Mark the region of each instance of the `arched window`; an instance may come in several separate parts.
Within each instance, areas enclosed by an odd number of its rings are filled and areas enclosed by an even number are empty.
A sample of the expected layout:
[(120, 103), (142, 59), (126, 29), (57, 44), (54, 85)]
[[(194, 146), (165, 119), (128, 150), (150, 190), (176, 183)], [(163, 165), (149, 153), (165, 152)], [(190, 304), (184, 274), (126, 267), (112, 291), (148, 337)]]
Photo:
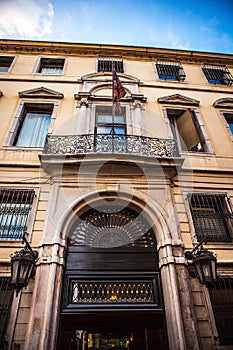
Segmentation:
[(74, 245), (91, 247), (108, 248), (124, 246), (127, 247), (132, 247), (136, 246), (141, 247), (156, 247), (156, 242), (153, 230), (145, 219), (139, 214), (129, 208), (109, 207), (98, 209), (91, 209), (81, 216), (79, 222), (74, 224), (72, 227), (69, 239), (69, 244)]

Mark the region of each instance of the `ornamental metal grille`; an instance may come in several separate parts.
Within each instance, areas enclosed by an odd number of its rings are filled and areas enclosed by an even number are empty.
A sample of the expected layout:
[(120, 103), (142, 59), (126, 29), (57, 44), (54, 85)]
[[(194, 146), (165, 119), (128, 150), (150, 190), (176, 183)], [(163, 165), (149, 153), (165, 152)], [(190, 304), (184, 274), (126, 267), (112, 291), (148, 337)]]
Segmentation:
[(233, 278), (219, 278), (217, 282), (210, 286), (210, 296), (214, 314), (217, 328), (220, 342), (220, 344), (233, 344)]
[(71, 234), (69, 237), (69, 244), (73, 245), (104, 248), (117, 247), (121, 246), (130, 247), (156, 247), (156, 241), (154, 233), (147, 222), (142, 217), (132, 210), (128, 208), (123, 209), (115, 207), (113, 208), (103, 208), (99, 211), (95, 210), (90, 210), (83, 215), (76, 225), (75, 223), (71, 230)]
[(205, 64), (202, 68), (204, 75), (205, 73), (206, 78), (210, 84), (218, 84), (231, 85), (233, 81), (233, 78), (230, 72), (226, 66), (206, 65)]
[(34, 190), (28, 189), (10, 189), (0, 188), (0, 240), (21, 240), (24, 234), (27, 229), (28, 220), (30, 211), (32, 206), (33, 199), (35, 194)]
[(189, 194), (188, 197), (190, 205), (191, 212), (196, 234), (199, 241), (200, 240), (205, 239), (206, 241), (215, 242), (213, 241), (220, 242), (218, 241), (227, 242), (232, 241), (232, 237), (230, 235), (230, 228), (232, 228), (233, 220), (233, 214), (231, 210), (228, 202), (228, 198), (226, 194), (210, 194), (196, 193), (194, 194)]
[(181, 64), (176, 62), (172, 62), (168, 61), (164, 62), (159, 61), (161, 62), (156, 62), (156, 68), (158, 73), (159, 79), (164, 80), (168, 80), (181, 81), (185, 80), (186, 75)]
[(13, 294), (13, 289), (10, 285), (10, 278), (6, 277), (0, 277), (0, 348), (5, 350), (7, 343), (5, 339), (5, 335), (9, 317), (10, 310), (12, 302)]
[(123, 60), (120, 58), (117, 59), (116, 57), (107, 57), (109, 58), (104, 58), (98, 59), (98, 63), (97, 70), (99, 72), (112, 72), (114, 68), (116, 72), (120, 73), (124, 73), (124, 71)]
[(51, 155), (53, 154), (58, 155), (78, 155), (92, 153), (107, 153), (132, 155), (136, 155), (146, 157), (179, 157), (179, 153), (175, 139), (168, 139), (154, 138), (142, 136), (130, 135), (87, 134), (85, 135), (51, 135), (47, 136), (46, 142), (43, 153)]
[(106, 282), (73, 282), (72, 287), (72, 303), (113, 303), (154, 303), (153, 290), (153, 286), (152, 282), (140, 282), (136, 281), (132, 282), (104, 281)]

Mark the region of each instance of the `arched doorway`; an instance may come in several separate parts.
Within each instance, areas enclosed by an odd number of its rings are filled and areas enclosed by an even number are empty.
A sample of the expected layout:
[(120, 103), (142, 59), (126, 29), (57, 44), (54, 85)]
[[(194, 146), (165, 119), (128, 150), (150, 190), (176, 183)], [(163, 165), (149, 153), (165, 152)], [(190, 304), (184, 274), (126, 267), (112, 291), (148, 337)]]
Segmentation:
[(64, 275), (58, 345), (57, 349), (99, 350), (109, 349), (118, 350), (152, 350), (157, 349), (164, 350), (168, 348), (163, 304), (155, 236), (151, 227), (141, 213), (129, 207), (123, 208), (110, 203), (109, 205), (88, 209), (73, 222), (69, 231), (67, 250), (66, 267)]

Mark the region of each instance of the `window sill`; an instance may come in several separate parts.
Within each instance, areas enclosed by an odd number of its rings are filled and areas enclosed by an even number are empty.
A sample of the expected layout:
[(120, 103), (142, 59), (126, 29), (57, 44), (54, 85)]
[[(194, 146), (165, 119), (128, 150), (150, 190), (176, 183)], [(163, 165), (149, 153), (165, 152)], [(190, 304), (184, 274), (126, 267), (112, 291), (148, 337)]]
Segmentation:
[(37, 72), (32, 74), (35, 74), (33, 75), (40, 76), (64, 76), (64, 73), (41, 73)]
[(42, 152), (44, 148), (45, 147), (29, 147), (17, 146), (19, 147), (15, 146), (2, 146), (2, 150), (13, 151), (37, 151)]
[(215, 157), (215, 153), (211, 152), (203, 152), (187, 151), (180, 151), (180, 155), (183, 156), (188, 156), (186, 155), (192, 156), (199, 157), (201, 156), (208, 157), (212, 156), (210, 157)]
[(188, 84), (189, 82), (187, 80), (183, 81), (175, 80), (171, 80), (157, 79), (157, 82), (162, 82), (171, 83), (175, 83)]

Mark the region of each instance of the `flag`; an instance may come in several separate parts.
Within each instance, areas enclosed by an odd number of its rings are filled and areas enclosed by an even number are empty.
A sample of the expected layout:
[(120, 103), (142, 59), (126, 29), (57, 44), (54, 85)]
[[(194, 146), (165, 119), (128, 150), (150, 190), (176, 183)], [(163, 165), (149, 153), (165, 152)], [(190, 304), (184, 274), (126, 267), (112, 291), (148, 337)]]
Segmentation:
[(121, 82), (115, 70), (114, 69), (112, 73), (113, 85), (113, 102), (118, 102), (126, 95), (126, 91)]

